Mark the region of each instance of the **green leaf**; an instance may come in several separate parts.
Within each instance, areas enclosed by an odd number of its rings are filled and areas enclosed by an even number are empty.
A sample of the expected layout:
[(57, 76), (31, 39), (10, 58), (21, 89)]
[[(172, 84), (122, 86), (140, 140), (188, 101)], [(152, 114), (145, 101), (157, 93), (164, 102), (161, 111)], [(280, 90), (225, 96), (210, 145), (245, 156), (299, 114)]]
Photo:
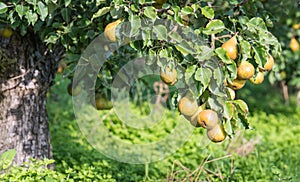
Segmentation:
[(161, 25), (157, 25), (153, 27), (153, 32), (157, 35), (157, 39), (160, 40), (167, 40), (167, 30), (165, 26)]
[(142, 30), (142, 38), (144, 41), (143, 42), (144, 46), (150, 47), (151, 45), (152, 47), (152, 43), (153, 43), (151, 39), (152, 38), (151, 35), (151, 31), (149, 30)]
[(17, 12), (19, 17), (20, 17), (21, 20), (22, 18), (26, 13), (29, 9), (29, 7), (21, 5), (17, 5), (16, 8), (16, 12)]
[(176, 43), (180, 43), (182, 40), (182, 38), (177, 32), (173, 31), (169, 34), (170, 39), (171, 38), (170, 42)]
[(37, 4), (37, 0), (26, 0), (27, 3), (33, 5), (35, 8)]
[(214, 10), (210, 7), (208, 6), (204, 6), (206, 7), (202, 7), (201, 10), (202, 15), (206, 16), (205, 17), (209, 19), (213, 19), (214, 17)]
[(222, 68), (217, 67), (214, 69), (213, 70), (214, 79), (218, 82), (216, 83), (222, 83), (223, 79), (224, 81), (223, 73), (221, 69)]
[(249, 42), (243, 39), (238, 41), (241, 43), (240, 44), (240, 51), (242, 55), (242, 60), (240, 61), (245, 61), (249, 58), (251, 58), (251, 46)]
[(0, 155), (0, 169), (5, 169), (9, 167), (13, 161), (14, 158), (16, 154), (16, 150), (14, 149), (10, 149), (12, 150), (9, 150)]
[(189, 54), (194, 54), (197, 52), (186, 42), (188, 41), (184, 40), (183, 41), (176, 45), (175, 44), (175, 48), (185, 56)]
[(208, 105), (209, 105), (211, 109), (215, 110), (217, 112), (222, 112), (224, 103), (225, 103), (224, 99), (221, 97), (209, 97), (207, 101), (208, 101)]
[(217, 47), (219, 48), (215, 49), (215, 52), (220, 59), (221, 59), (223, 63), (228, 64), (232, 64), (233, 61), (227, 56), (226, 50), (221, 47)]
[(216, 19), (211, 21), (210, 21), (203, 30), (203, 33), (208, 35), (212, 34), (216, 34), (222, 32), (225, 28), (224, 23), (220, 20)]
[(237, 76), (237, 67), (235, 62), (231, 62), (233, 63), (231, 64), (226, 65), (226, 67), (230, 74), (230, 78), (235, 79)]
[(266, 63), (267, 59), (267, 55), (265, 50), (264, 47), (260, 46), (257, 46), (253, 45), (252, 48), (254, 52), (254, 58), (256, 63), (262, 67), (264, 67), (262, 66)]
[(64, 8), (62, 9), (61, 10), (61, 14), (65, 22), (66, 21), (68, 24), (70, 22), (71, 10), (68, 8)]
[(198, 82), (199, 80), (205, 88), (208, 87), (209, 84), (212, 77), (212, 72), (209, 68), (201, 67), (199, 68), (198, 68), (195, 74), (195, 78)]
[(185, 80), (187, 84), (188, 82), (188, 80), (192, 77), (195, 72), (196, 69), (196, 65), (192, 65), (188, 67), (185, 72)]
[(39, 1), (37, 5), (38, 5), (38, 11), (37, 11), (40, 16), (40, 18), (43, 22), (45, 19), (48, 15), (48, 8), (43, 2)]
[(26, 14), (25, 16), (28, 21), (29, 24), (34, 25), (38, 19), (38, 15), (37, 14), (32, 12), (32, 10), (29, 10)]
[(152, 19), (156, 19), (156, 12), (154, 7), (152, 6), (149, 6), (145, 7), (144, 11), (144, 15), (149, 18)]
[(265, 24), (265, 23), (262, 18), (258, 17), (255, 17), (251, 19), (249, 20), (251, 21), (247, 22), (247, 26), (250, 28), (260, 29), (265, 30), (267, 30), (267, 28)]
[(150, 49), (148, 53), (148, 56), (146, 60), (146, 64), (148, 65), (152, 65), (156, 60), (156, 56), (157, 56), (155, 51), (151, 49)]
[(193, 8), (188, 6), (184, 6), (186, 7), (182, 8), (181, 12), (183, 16), (184, 15), (188, 15), (194, 13)]
[(0, 14), (1, 14), (5, 13), (8, 9), (7, 5), (5, 3), (1, 2), (0, 3)]
[(210, 78), (209, 90), (212, 94), (221, 98), (221, 97), (225, 98), (226, 97), (226, 93), (223, 93), (225, 92), (221, 90), (223, 82), (218, 82), (214, 79)]
[(210, 59), (213, 55), (213, 49), (209, 48), (211, 47), (205, 46), (200, 46), (200, 48), (201, 52), (198, 51), (196, 57), (195, 57), (198, 61), (202, 62), (202, 61)]
[(131, 26), (130, 33), (130, 37), (134, 37), (139, 31), (139, 30), (141, 27), (141, 20), (139, 16), (135, 15), (131, 15), (129, 19)]
[(233, 118), (235, 107), (231, 101), (226, 101), (224, 107), (224, 112), (223, 117), (229, 120), (232, 118)]
[(238, 100), (234, 100), (233, 102), (236, 106), (239, 111), (239, 113), (244, 114), (242, 115), (246, 116), (249, 110), (247, 105), (243, 100), (239, 99)]
[(93, 14), (92, 19), (93, 20), (96, 18), (100, 17), (106, 14), (110, 11), (110, 7), (104, 7), (100, 9), (95, 13)]
[(44, 41), (48, 44), (55, 44), (59, 38), (56, 34), (52, 33), (54, 34), (49, 35)]
[(64, 0), (64, 4), (66, 8), (67, 7), (71, 4), (71, 0)]

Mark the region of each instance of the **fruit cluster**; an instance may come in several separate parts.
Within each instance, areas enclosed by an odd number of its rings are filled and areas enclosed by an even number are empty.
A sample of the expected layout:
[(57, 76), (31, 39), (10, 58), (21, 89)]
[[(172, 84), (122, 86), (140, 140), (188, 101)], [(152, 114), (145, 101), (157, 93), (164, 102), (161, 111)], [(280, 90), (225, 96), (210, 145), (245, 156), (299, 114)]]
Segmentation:
[(214, 111), (210, 109), (203, 109), (205, 108), (205, 104), (201, 106), (198, 106), (197, 101), (189, 94), (187, 94), (179, 100), (178, 104), (178, 108), (181, 114), (188, 120), (189, 120), (192, 125), (196, 127), (200, 127), (200, 126), (206, 129), (208, 138), (213, 142), (219, 142), (223, 141), (226, 137), (226, 133), (223, 127), (222, 122), (220, 122), (218, 114)]
[[(267, 58), (267, 62), (262, 66), (264, 67), (259, 67), (259, 71), (255, 74), (255, 70), (254, 65), (247, 61), (242, 61), (238, 63), (237, 72), (237, 77), (233, 82), (227, 81), (226, 84), (227, 85), (234, 90), (238, 90), (242, 88), (245, 84), (247, 80), (254, 84), (261, 84), (264, 80), (264, 71), (270, 71), (272, 68), (274, 64), (274, 60), (272, 56), (268, 54)], [(226, 54), (230, 59), (235, 60), (238, 56), (238, 43), (235, 35), (233, 37), (224, 43), (222, 44), (222, 48), (226, 50)]]

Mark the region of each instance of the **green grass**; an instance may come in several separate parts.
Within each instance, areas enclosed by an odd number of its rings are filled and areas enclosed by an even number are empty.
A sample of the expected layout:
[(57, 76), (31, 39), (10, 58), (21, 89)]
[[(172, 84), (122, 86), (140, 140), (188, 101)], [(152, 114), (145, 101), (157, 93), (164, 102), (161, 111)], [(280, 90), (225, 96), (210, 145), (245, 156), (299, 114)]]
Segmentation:
[[(266, 84), (255, 88), (249, 85), (245, 90), (238, 93), (239, 97), (247, 101), (251, 112), (249, 120), (253, 129), (239, 132), (235, 139), (226, 141), (220, 144), (209, 143), (203, 128), (195, 129), (187, 142), (178, 150), (170, 156), (160, 161), (151, 163), (147, 166), (143, 164), (131, 164), (123, 163), (110, 159), (93, 148), (87, 141), (80, 130), (74, 116), (71, 97), (67, 95), (65, 86), (69, 82), (58, 77), (56, 83), (51, 89), (48, 101), (48, 112), (50, 120), (51, 138), (56, 171), (47, 170), (42, 176), (33, 174), (37, 167), (21, 172), (19, 168), (8, 171), (4, 175), (3, 179), (19, 181), (22, 179), (26, 181), (33, 179), (45, 180), (64, 181), (164, 181), (168, 180), (178, 181), (188, 177), (194, 180), (209, 181), (299, 181), (300, 161), (299, 153), (300, 149), (300, 109), (293, 104), (289, 106), (284, 106), (280, 93), (276, 92), (270, 92), (270, 86)], [(104, 122), (111, 132), (124, 140), (134, 143), (140, 143), (154, 141), (169, 134), (178, 121), (179, 116), (167, 112), (165, 121), (151, 129), (147, 129), (141, 132), (129, 127), (124, 127), (114, 114), (110, 114)], [(106, 114), (110, 111), (99, 112), (99, 115)], [(134, 108), (138, 114), (139, 108)]]

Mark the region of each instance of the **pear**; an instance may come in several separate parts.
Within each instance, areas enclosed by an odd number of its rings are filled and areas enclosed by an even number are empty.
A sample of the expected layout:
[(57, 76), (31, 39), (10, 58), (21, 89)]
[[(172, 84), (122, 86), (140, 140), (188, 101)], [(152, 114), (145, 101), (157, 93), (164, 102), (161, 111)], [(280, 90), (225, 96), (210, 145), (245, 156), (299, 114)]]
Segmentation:
[(198, 105), (196, 100), (191, 96), (188, 95), (183, 97), (179, 100), (178, 104), (178, 108), (181, 114), (185, 115), (186, 116), (192, 116), (196, 113), (198, 109)]
[(242, 86), (243, 88), (246, 82), (246, 80), (234, 79), (232, 83), (228, 82), (227, 81), (228, 86), (234, 90), (238, 90), (242, 88)]
[(175, 68), (172, 69), (172, 70), (167, 66), (164, 72), (162, 69), (160, 73), (161, 80), (165, 83), (169, 85), (174, 85), (177, 81), (177, 72)]
[(256, 76), (249, 79), (249, 81), (253, 84), (261, 84), (264, 80), (264, 74), (262, 72), (258, 72)]
[(290, 48), (291, 48), (293, 52), (297, 52), (299, 49), (299, 44), (297, 40), (293, 37), (290, 42)]
[(299, 29), (300, 29), (300, 23), (296, 24), (293, 24), (292, 28), (296, 30)]
[(237, 58), (238, 52), (237, 43), (238, 45), (237, 41), (236, 36), (233, 36), (233, 37), (224, 43), (223, 44), (221, 47), (225, 49), (226, 51), (227, 56), (231, 59), (234, 60)]
[(242, 61), (239, 65), (237, 69), (237, 73), (238, 79), (245, 80), (249, 79), (254, 76), (255, 70), (254, 66), (250, 63), (246, 61)]
[(118, 24), (122, 22), (122, 21), (120, 18), (119, 20), (109, 23), (105, 28), (104, 33), (105, 37), (112, 42), (116, 42), (117, 41), (116, 34), (116, 30), (115, 30)]
[(202, 111), (198, 114), (197, 121), (198, 119), (198, 124), (204, 128), (208, 129), (212, 129), (213, 128), (219, 123), (219, 119), (218, 114), (214, 111), (210, 109), (206, 109)]
[(214, 127), (212, 129), (208, 129), (207, 131), (207, 135), (209, 139), (213, 142), (219, 142), (223, 141), (226, 137), (226, 133), (224, 129), (222, 124), (220, 124), (222, 123), (218, 124)]
[(264, 66), (264, 70), (266, 71), (270, 71), (272, 68), (274, 64), (274, 60), (272, 56), (270, 55), (268, 55), (267, 61)]

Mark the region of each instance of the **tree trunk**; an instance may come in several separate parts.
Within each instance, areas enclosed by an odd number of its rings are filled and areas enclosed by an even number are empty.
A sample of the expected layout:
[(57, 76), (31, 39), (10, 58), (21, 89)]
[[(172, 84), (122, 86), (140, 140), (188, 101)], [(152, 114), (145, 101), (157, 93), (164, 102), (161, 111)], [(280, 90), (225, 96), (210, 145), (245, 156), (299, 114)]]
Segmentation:
[(20, 164), (32, 158), (40, 159), (52, 157), (49, 132), (48, 119), (46, 109), (46, 94), (53, 81), (57, 67), (60, 53), (54, 56), (53, 52), (49, 51), (45, 45), (33, 34), (29, 34), (24, 37), (14, 35), (8, 39), (0, 38), (0, 154), (9, 149), (15, 149), (17, 154), (14, 160), (14, 164)]

